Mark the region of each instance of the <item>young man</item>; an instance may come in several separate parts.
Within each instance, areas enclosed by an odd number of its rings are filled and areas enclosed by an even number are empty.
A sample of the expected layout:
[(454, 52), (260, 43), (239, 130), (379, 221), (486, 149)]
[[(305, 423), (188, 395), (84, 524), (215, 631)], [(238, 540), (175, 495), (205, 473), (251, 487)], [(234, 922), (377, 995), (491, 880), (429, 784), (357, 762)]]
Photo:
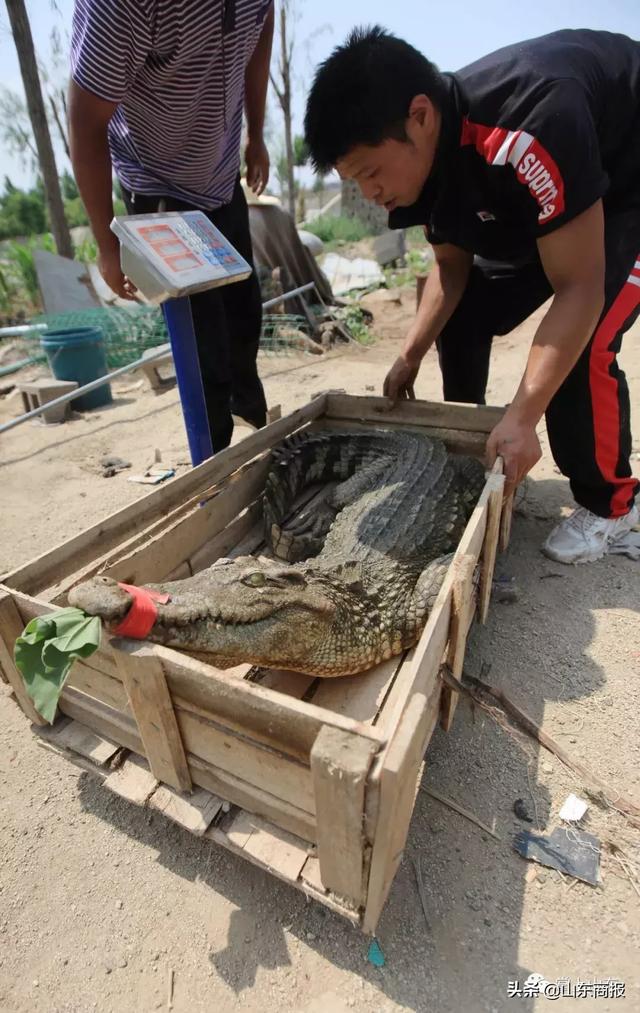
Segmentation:
[(524, 375), (504, 416), (487, 441), (488, 461), (503, 456), (509, 489), (518, 483), (542, 456), (535, 428), (545, 412), (553, 457), (570, 482), (578, 508), (549, 535), (542, 549), (557, 561), (578, 563), (599, 559), (639, 521), (634, 499), (639, 483), (631, 477), (629, 395), (625, 378), (615, 359), (624, 333), (640, 309), (640, 43), (607, 32), (563, 31), (502, 49), (454, 74), (442, 74), (413, 47), (378, 28), (355, 30), (318, 70), (306, 107), (306, 135), (315, 165), (323, 171), (335, 165), (342, 178), (356, 180), (364, 196), (387, 208), (391, 228), (423, 224), (436, 259), (402, 352), (385, 378), (384, 393), (392, 399), (411, 396), (422, 358), (437, 341), (446, 400), (484, 403), (492, 336), (509, 332), (551, 296), (553, 300), (534, 337)]
[[(202, 209), (248, 262), (253, 263), (246, 202), (239, 181), (241, 128), (244, 104), (249, 132), (245, 155), (248, 183), (259, 194), (268, 181), (269, 157), (262, 137), (274, 18), (272, 0), (95, 0), (76, 0), (73, 22), (69, 112), (71, 157), (75, 175), (98, 244), (100, 269), (107, 284), (122, 297), (133, 298), (133, 287), (120, 270), (119, 245), (109, 226), (113, 216), (112, 170), (119, 179), (129, 213)], [(231, 410), (258, 427), (266, 423), (266, 403), (256, 364), (261, 324), (261, 299), (256, 275), (247, 280), (193, 296), (191, 302), (208, 418), (214, 453), (229, 445), (233, 429)]]

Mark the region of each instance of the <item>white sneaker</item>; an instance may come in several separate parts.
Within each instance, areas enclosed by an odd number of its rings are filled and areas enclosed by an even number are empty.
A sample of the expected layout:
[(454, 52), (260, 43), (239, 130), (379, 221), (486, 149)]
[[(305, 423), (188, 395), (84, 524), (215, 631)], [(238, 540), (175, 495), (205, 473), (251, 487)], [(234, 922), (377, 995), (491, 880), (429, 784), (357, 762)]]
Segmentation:
[(580, 506), (568, 517), (555, 527), (542, 546), (542, 551), (550, 558), (558, 562), (576, 564), (596, 561), (604, 556), (617, 539), (624, 537), (640, 520), (638, 508), (635, 504), (625, 516), (609, 519), (601, 517)]

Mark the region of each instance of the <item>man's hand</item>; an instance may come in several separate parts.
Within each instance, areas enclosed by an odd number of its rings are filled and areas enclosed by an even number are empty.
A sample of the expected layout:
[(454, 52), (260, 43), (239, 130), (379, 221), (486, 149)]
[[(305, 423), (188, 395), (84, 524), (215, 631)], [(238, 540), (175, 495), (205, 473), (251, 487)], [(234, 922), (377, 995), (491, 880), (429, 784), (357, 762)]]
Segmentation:
[(130, 300), (135, 300), (136, 286), (123, 274), (120, 264), (120, 247), (117, 238), (113, 236), (114, 242), (100, 249), (98, 256), (98, 266), (103, 279), (112, 291), (122, 298)]
[(491, 468), (499, 454), (504, 460), (505, 487), (505, 496), (510, 495), (526, 475), (540, 459), (542, 455), (539, 441), (534, 426), (511, 417), (508, 411), (489, 436), (486, 447), (487, 466)]
[(247, 184), (256, 195), (260, 196), (268, 183), (270, 164), (269, 155), (264, 141), (261, 137), (255, 140), (249, 138), (245, 151), (246, 174)]
[(393, 406), (399, 400), (410, 399), (415, 400), (414, 384), (419, 370), (419, 364), (413, 365), (401, 354), (395, 362), (385, 378), (383, 386), (383, 395), (391, 399)]

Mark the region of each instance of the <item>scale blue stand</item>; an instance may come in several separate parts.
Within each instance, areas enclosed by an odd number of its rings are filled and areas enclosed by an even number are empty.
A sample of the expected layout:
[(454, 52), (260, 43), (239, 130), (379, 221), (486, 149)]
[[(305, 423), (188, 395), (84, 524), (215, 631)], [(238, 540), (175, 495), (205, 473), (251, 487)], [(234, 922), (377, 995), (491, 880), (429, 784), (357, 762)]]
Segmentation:
[(192, 465), (196, 466), (213, 454), (208, 418), (189, 297), (184, 296), (170, 299), (163, 303), (162, 308), (170, 340), (179, 393), (187, 436)]
[(161, 305), (169, 335), (192, 464), (196, 466), (213, 454), (209, 425), (189, 296), (205, 290), (245, 279), (250, 275), (252, 269), (201, 211), (163, 212), (147, 215), (121, 216), (115, 217), (110, 226), (121, 242), (121, 269), (146, 298)]

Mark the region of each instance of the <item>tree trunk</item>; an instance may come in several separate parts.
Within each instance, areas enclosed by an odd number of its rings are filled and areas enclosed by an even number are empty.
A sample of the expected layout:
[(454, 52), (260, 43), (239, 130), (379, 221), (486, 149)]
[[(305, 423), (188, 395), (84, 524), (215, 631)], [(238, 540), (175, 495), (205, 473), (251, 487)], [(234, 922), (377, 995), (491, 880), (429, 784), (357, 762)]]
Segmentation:
[(11, 28), (19, 61), (28, 110), (36, 145), (51, 227), (58, 253), (69, 258), (73, 258), (73, 250), (68, 226), (64, 212), (64, 208), (56, 165), (37, 68), (34, 46), (24, 0), (6, 0)]
[(281, 68), (282, 82), (282, 105), (285, 127), (285, 141), (287, 168), (287, 182), (289, 211), (295, 222), (295, 189), (294, 166), (295, 162), (292, 135), (290, 52), (287, 42), (286, 4), (282, 3), (280, 13)]

